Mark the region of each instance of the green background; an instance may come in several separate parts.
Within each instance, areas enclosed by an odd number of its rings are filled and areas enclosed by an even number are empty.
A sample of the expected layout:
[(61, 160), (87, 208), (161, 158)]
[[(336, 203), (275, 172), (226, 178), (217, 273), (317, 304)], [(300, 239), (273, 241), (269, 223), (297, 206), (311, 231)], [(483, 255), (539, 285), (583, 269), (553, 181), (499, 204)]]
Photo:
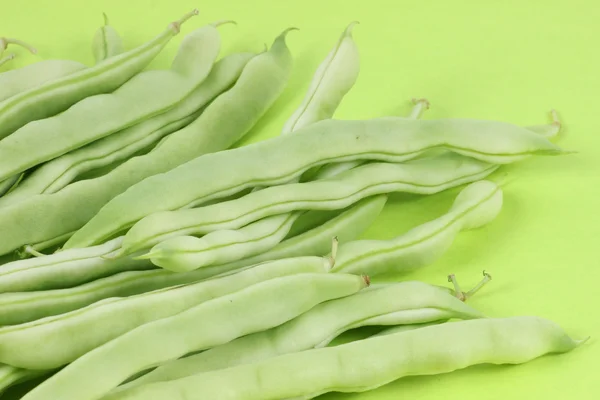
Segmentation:
[[(197, 6), (202, 14), (183, 26), (184, 33), (213, 20), (234, 19), (240, 24), (221, 27), (224, 39), (223, 54), (240, 50), (259, 50), (285, 28), (296, 25), (301, 31), (290, 33), (288, 43), (297, 61), (288, 90), (245, 140), (244, 144), (278, 134), (284, 121), (301, 101), (314, 71), (350, 20), (360, 21), (353, 34), (361, 52), (361, 72), (357, 84), (341, 105), (335, 117), (361, 119), (409, 112), (411, 96), (428, 98), (433, 105), (424, 118), (459, 117), (502, 120), (523, 125), (545, 123), (549, 109), (557, 108), (565, 126), (560, 144), (579, 154), (549, 158), (536, 158), (504, 169), (515, 179), (505, 189), (505, 207), (496, 221), (481, 229), (460, 234), (449, 252), (435, 264), (406, 277), (443, 285), (449, 272), (455, 273), (466, 287), (476, 282), (484, 268), (494, 276), (493, 282), (470, 303), (490, 316), (539, 315), (556, 321), (575, 337), (593, 336), (585, 346), (567, 355), (545, 357), (520, 367), (482, 366), (439, 376), (406, 378), (367, 394), (327, 395), (326, 399), (380, 399), (413, 398), (424, 399), (598, 398), (600, 351), (597, 340), (600, 330), (599, 260), (600, 238), (600, 138), (598, 108), (600, 62), (598, 51), (600, 9), (596, 1), (408, 1), (244, 0), (212, 1), (172, 0), (168, 1), (130, 0), (0, 0), (0, 35), (19, 37), (39, 47), (39, 58), (19, 50), (14, 67), (45, 58), (69, 58), (92, 63), (90, 40), (105, 11), (129, 49), (152, 37), (174, 19)], [(390, 238), (446, 212), (457, 191), (427, 197), (394, 195), (376, 224), (364, 235), (373, 238)], [(153, 67), (166, 67), (175, 53), (181, 34), (157, 59)]]

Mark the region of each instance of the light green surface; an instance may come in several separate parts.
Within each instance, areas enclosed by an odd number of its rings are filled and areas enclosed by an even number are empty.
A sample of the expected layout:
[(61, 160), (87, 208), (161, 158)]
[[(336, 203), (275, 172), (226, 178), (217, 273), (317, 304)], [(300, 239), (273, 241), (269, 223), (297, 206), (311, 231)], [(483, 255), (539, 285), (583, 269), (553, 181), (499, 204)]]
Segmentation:
[[(71, 58), (92, 64), (91, 39), (105, 11), (129, 49), (161, 31), (167, 23), (197, 6), (202, 14), (184, 26), (184, 33), (207, 22), (225, 18), (237, 20), (240, 25), (220, 27), (225, 39), (224, 51), (259, 50), (285, 27), (296, 26), (302, 29), (289, 35), (288, 43), (297, 60), (290, 88), (244, 143), (275, 135), (301, 100), (314, 71), (349, 21), (360, 20), (353, 33), (363, 58), (358, 82), (337, 113), (337, 118), (365, 118), (408, 112), (410, 97), (427, 97), (433, 105), (424, 118), (455, 117), (498, 119), (525, 125), (544, 123), (549, 109), (557, 108), (566, 128), (560, 145), (581, 153), (558, 158), (537, 158), (503, 170), (516, 179), (505, 188), (505, 207), (499, 218), (485, 229), (461, 234), (450, 252), (434, 265), (409, 277), (443, 285), (447, 273), (455, 272), (466, 287), (478, 280), (484, 268), (494, 276), (492, 284), (471, 303), (490, 316), (537, 315), (555, 320), (576, 338), (592, 335), (592, 340), (571, 354), (547, 357), (519, 367), (477, 367), (447, 375), (404, 379), (368, 394), (326, 395), (322, 399), (508, 399), (600, 399), (598, 371), (600, 364), (600, 296), (597, 291), (600, 283), (600, 135), (597, 96), (600, 92), (600, 59), (598, 55), (600, 8), (595, 1), (417, 1), (237, 0), (206, 2), (183, 0), (158, 1), (138, 0), (34, 0), (18, 1), (0, 0), (0, 35), (18, 37), (35, 45), (43, 58)], [(366, 235), (372, 238), (389, 238), (445, 212), (455, 195), (455, 191), (427, 198), (393, 196), (377, 224)], [(165, 67), (177, 49), (172, 43), (153, 65)], [(36, 59), (19, 49), (17, 66)]]

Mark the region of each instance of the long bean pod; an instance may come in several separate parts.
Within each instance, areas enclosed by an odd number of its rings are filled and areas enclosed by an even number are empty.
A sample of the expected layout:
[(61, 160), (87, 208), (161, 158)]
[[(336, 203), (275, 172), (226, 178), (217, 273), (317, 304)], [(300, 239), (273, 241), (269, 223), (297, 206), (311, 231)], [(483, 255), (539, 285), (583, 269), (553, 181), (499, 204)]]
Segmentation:
[(4, 138), (31, 121), (49, 117), (62, 111), (81, 100), (93, 95), (111, 92), (126, 82), (145, 68), (180, 30), (181, 24), (199, 12), (195, 10), (178, 21), (171, 23), (166, 30), (152, 40), (143, 45), (114, 57), (93, 67), (70, 74), (62, 78), (53, 80), (12, 97), (0, 103), (0, 138)]
[(111, 400), (156, 400), (160, 399), (181, 400), (211, 399), (228, 400), (252, 400), (310, 398), (332, 391), (343, 392), (360, 392), (374, 389), (405, 376), (440, 374), (479, 364), (520, 364), (550, 353), (563, 353), (575, 349), (582, 342), (571, 339), (556, 323), (536, 317), (513, 317), (501, 319), (486, 318), (442, 324), (384, 336), (366, 339), (334, 347), (307, 351), (281, 356), (256, 363), (203, 373), (172, 381), (154, 383), (133, 388), (111, 398)]
[[(322, 274), (306, 273), (268, 280), (231, 294), (204, 303), (173, 316), (145, 324), (82, 356), (26, 395), (23, 400), (58, 398), (62, 400), (91, 400), (100, 398), (133, 374), (188, 353), (205, 349), (228, 342), (239, 337), (274, 327), (290, 320), (325, 301), (350, 295), (368, 286), (366, 277), (342, 274)], [(239, 318), (254, 310), (250, 318)]]
[(144, 178), (167, 171), (200, 155), (228, 148), (249, 131), (280, 95), (287, 83), (291, 71), (292, 59), (285, 42), (286, 31), (275, 40), (270, 50), (255, 57), (246, 65), (240, 77), (232, 88), (213, 101), (197, 120), (183, 129), (173, 133), (151, 152), (144, 156), (132, 158), (102, 177), (76, 182), (54, 194), (34, 196), (11, 206), (0, 208), (0, 254), (4, 254), (24, 245), (51, 240), (69, 233), (81, 227), (88, 221), (110, 200)]

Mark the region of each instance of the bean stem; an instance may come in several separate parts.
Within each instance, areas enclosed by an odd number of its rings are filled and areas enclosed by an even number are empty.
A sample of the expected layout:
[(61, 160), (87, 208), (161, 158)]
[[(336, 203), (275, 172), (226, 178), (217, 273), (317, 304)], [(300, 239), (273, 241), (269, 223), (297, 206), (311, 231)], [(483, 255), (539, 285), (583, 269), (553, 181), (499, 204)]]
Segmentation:
[(179, 20), (171, 23), (169, 27), (170, 27), (176, 35), (180, 32), (181, 25), (188, 20), (194, 16), (198, 15), (199, 13), (198, 9), (195, 9), (190, 12), (186, 14)]
[(466, 292), (463, 292), (454, 274), (448, 275), (448, 281), (452, 283), (454, 287), (455, 292), (455, 296), (460, 300), (464, 302), (472, 297), (484, 286), (492, 279), (492, 276), (484, 270), (483, 273), (483, 279), (479, 282), (470, 290)]
[(9, 54), (8, 56), (1, 58), (0, 59), (0, 66), (5, 65), (3, 64), (7, 63), (15, 58), (15, 54)]
[(0, 37), (0, 54), (11, 44), (19, 46), (24, 48), (31, 52), (33, 54), (37, 54), (37, 49), (25, 42), (18, 39), (12, 38)]

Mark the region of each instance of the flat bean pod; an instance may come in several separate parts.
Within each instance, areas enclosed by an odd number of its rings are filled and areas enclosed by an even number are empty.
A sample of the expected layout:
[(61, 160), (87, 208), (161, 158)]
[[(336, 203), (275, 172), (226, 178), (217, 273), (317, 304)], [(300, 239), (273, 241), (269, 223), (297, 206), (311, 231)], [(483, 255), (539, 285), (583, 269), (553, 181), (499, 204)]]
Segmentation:
[[(44, 60), (17, 69), (0, 74), (0, 102), (20, 93), (34, 88), (43, 84), (69, 75), (73, 73), (88, 68), (85, 64), (70, 60)], [(97, 62), (99, 62), (122, 53), (123, 49), (122, 41), (116, 30), (109, 25), (105, 16), (105, 25), (101, 27), (96, 31), (92, 45)], [(101, 59), (98, 57), (102, 55)]]
[(4, 254), (24, 245), (51, 240), (69, 233), (81, 227), (88, 221), (110, 200), (144, 178), (167, 171), (200, 155), (228, 148), (250, 130), (280, 95), (287, 83), (291, 71), (292, 57), (285, 43), (286, 31), (275, 40), (270, 50), (255, 57), (246, 65), (240, 77), (232, 88), (218, 97), (207, 107), (199, 118), (187, 127), (170, 135), (156, 148), (146, 155), (130, 159), (109, 173), (99, 178), (75, 182), (55, 194), (34, 196), (11, 206), (0, 208), (0, 254)]
[(373, 276), (389, 272), (405, 272), (431, 263), (440, 257), (449, 248), (457, 234), (462, 230), (474, 229), (482, 226), (492, 221), (499, 213), (502, 207), (503, 197), (501, 188), (496, 184), (490, 181), (479, 181), (469, 185), (460, 192), (449, 211), (439, 218), (412, 229), (406, 233), (393, 239), (385, 241), (377, 240), (360, 240), (341, 245), (337, 251), (335, 271), (350, 273), (367, 273)]
[[(442, 148), (489, 163), (502, 164), (518, 161), (532, 155), (556, 155), (566, 153), (545, 138), (519, 126), (493, 121), (454, 119), (426, 120), (415, 120), (398, 118), (382, 118), (366, 121), (322, 121), (303, 129), (302, 134), (281, 136), (251, 145), (197, 158), (168, 172), (145, 179), (111, 201), (66, 243), (65, 248), (82, 247), (102, 242), (128, 228), (142, 218), (156, 212), (190, 207), (220, 197), (229, 195), (250, 187), (273, 185), (284, 183), (300, 175), (309, 168), (327, 163), (357, 159), (366, 159), (396, 162), (407, 161), (431, 149)], [(229, 173), (233, 167), (237, 174)]]
[(111, 398), (111, 400), (156, 400), (160, 399), (179, 400), (211, 399), (228, 400), (246, 400), (312, 398), (327, 392), (359, 392), (371, 390), (406, 376), (440, 374), (479, 364), (520, 364), (550, 353), (563, 353), (575, 349), (582, 342), (571, 339), (561, 328), (551, 321), (535, 317), (514, 317), (501, 319), (479, 319), (449, 323), (358, 341), (334, 347), (307, 351), (281, 356), (256, 363), (203, 373), (168, 382), (162, 382), (139, 386)]
[(354, 295), (322, 303), (304, 314), (276, 328), (240, 338), (228, 343), (191, 356), (169, 362), (130, 383), (123, 386), (119, 391), (144, 384), (163, 381), (169, 381), (208, 371), (227, 368), (237, 365), (253, 363), (281, 355), (326, 346), (336, 337), (348, 330), (371, 325), (393, 325), (408, 326), (451, 318), (468, 319), (484, 317), (480, 312), (465, 304), (446, 291), (434, 286), (415, 281), (394, 284), (362, 291)]
[(110, 259), (104, 258), (120, 248), (123, 238), (117, 238), (102, 245), (81, 249), (76, 249), (44, 256), (11, 262), (0, 266), (0, 293), (7, 292), (23, 292), (71, 287), (120, 272), (130, 270), (144, 270), (154, 268), (149, 262), (142, 260), (134, 260), (130, 258)]
[(341, 101), (354, 85), (358, 77), (360, 64), (359, 59), (358, 49), (352, 38), (352, 31), (357, 22), (353, 22), (347, 26), (337, 43), (317, 69), (302, 103), (283, 126), (282, 134), (287, 134), (319, 121), (332, 118)]
[(31, 121), (49, 117), (65, 110), (72, 105), (87, 97), (102, 93), (107, 93), (111, 92), (133, 77), (145, 68), (174, 36), (179, 33), (181, 24), (192, 16), (198, 14), (196, 9), (179, 20), (170, 24), (166, 30), (154, 39), (134, 49), (114, 57), (93, 67), (76, 72), (62, 78), (53, 80), (12, 97), (0, 103), (0, 138), (4, 138)]
[(107, 15), (103, 12), (104, 25), (97, 30), (93, 38), (92, 45), (92, 53), (97, 64), (124, 52), (124, 48), (121, 37), (115, 29), (109, 24), (109, 20)]
[(22, 127), (0, 142), (0, 179), (4, 179), (114, 133), (139, 123), (148, 118), (165, 112), (184, 99), (207, 77), (220, 50), (220, 37), (216, 28), (217, 23), (197, 30), (186, 36), (169, 70), (157, 70), (142, 72), (134, 77), (110, 94), (100, 94), (83, 99), (62, 113), (52, 117), (32, 122)]
[(194, 248), (180, 248), (178, 237), (186, 235), (198, 235), (221, 229), (235, 229), (264, 217), (296, 210), (339, 209), (344, 208), (365, 197), (392, 192), (405, 192), (425, 194), (431, 194), (469, 182), (484, 178), (495, 170), (499, 166), (455, 154), (450, 153), (439, 157), (426, 160), (417, 160), (406, 163), (371, 163), (346, 172), (338, 176), (325, 180), (276, 186), (251, 193), (238, 199), (197, 208), (155, 213), (141, 220), (128, 231), (123, 242), (123, 253), (128, 254), (153, 247), (151, 251), (153, 262), (160, 258), (173, 258), (184, 251), (188, 257), (193, 255)]
[(151, 259), (154, 264), (168, 270), (179, 272), (189, 271), (208, 266), (228, 263), (243, 259), (271, 249), (284, 239), (296, 219), (300, 216), (301, 212), (288, 213), (270, 216), (247, 225), (239, 229), (227, 229), (214, 231), (200, 238), (192, 236), (182, 236), (177, 238), (177, 242), (170, 245), (169, 240), (154, 247), (149, 254), (136, 258), (143, 259)]
[[(79, 358), (25, 396), (23, 400), (58, 398), (62, 400), (91, 400), (100, 398), (129, 377), (148, 368), (193, 352), (223, 344), (242, 336), (275, 327), (292, 319), (325, 301), (350, 295), (368, 286), (368, 278), (343, 274), (321, 274), (307, 273), (267, 280), (231, 294), (204, 303), (176, 315), (143, 325), (95, 349)], [(249, 318), (243, 318), (248, 312), (252, 313)]]
[[(264, 263), (238, 273), (215, 279), (163, 289), (126, 298), (110, 298), (75, 311), (23, 324), (0, 328), (0, 360), (11, 365), (31, 369), (54, 369), (67, 364), (98, 347), (142, 325), (178, 314), (210, 300), (236, 292), (255, 284), (279, 277), (297, 274), (315, 274), (328, 272), (331, 266), (329, 260), (321, 257), (299, 257)], [(101, 325), (103, 329), (94, 329)]]
[(99, 168), (127, 158), (138, 151), (158, 141), (167, 135), (188, 125), (199, 117), (202, 108), (224, 91), (231, 87), (239, 77), (244, 67), (254, 55), (250, 53), (238, 53), (226, 57), (217, 62), (204, 82), (200, 85), (188, 96), (170, 110), (147, 120), (43, 164), (20, 183), (19, 187), (0, 200), (0, 206), (12, 204), (35, 194), (50, 194), (62, 189), (80, 175), (90, 170)]
[(8, 365), (0, 365), (0, 395), (8, 388), (19, 383), (30, 380), (43, 375), (47, 372), (44, 371), (38, 371), (23, 369), (15, 367)]
[(354, 240), (375, 220), (386, 202), (386, 195), (381, 195), (366, 199), (359, 202), (332, 219), (319, 226), (284, 241), (270, 250), (250, 258), (212, 267), (208, 267), (185, 273), (175, 273), (162, 269), (143, 271), (135, 271), (123, 272), (71, 288), (30, 292), (0, 294), (0, 314), (5, 321), (17, 321), (44, 316), (49, 316), (82, 308), (101, 300), (116, 297), (125, 297), (173, 286), (191, 283), (210, 278), (224, 276), (264, 262), (295, 257), (327, 255), (331, 248), (331, 238), (336, 236), (343, 242)]

